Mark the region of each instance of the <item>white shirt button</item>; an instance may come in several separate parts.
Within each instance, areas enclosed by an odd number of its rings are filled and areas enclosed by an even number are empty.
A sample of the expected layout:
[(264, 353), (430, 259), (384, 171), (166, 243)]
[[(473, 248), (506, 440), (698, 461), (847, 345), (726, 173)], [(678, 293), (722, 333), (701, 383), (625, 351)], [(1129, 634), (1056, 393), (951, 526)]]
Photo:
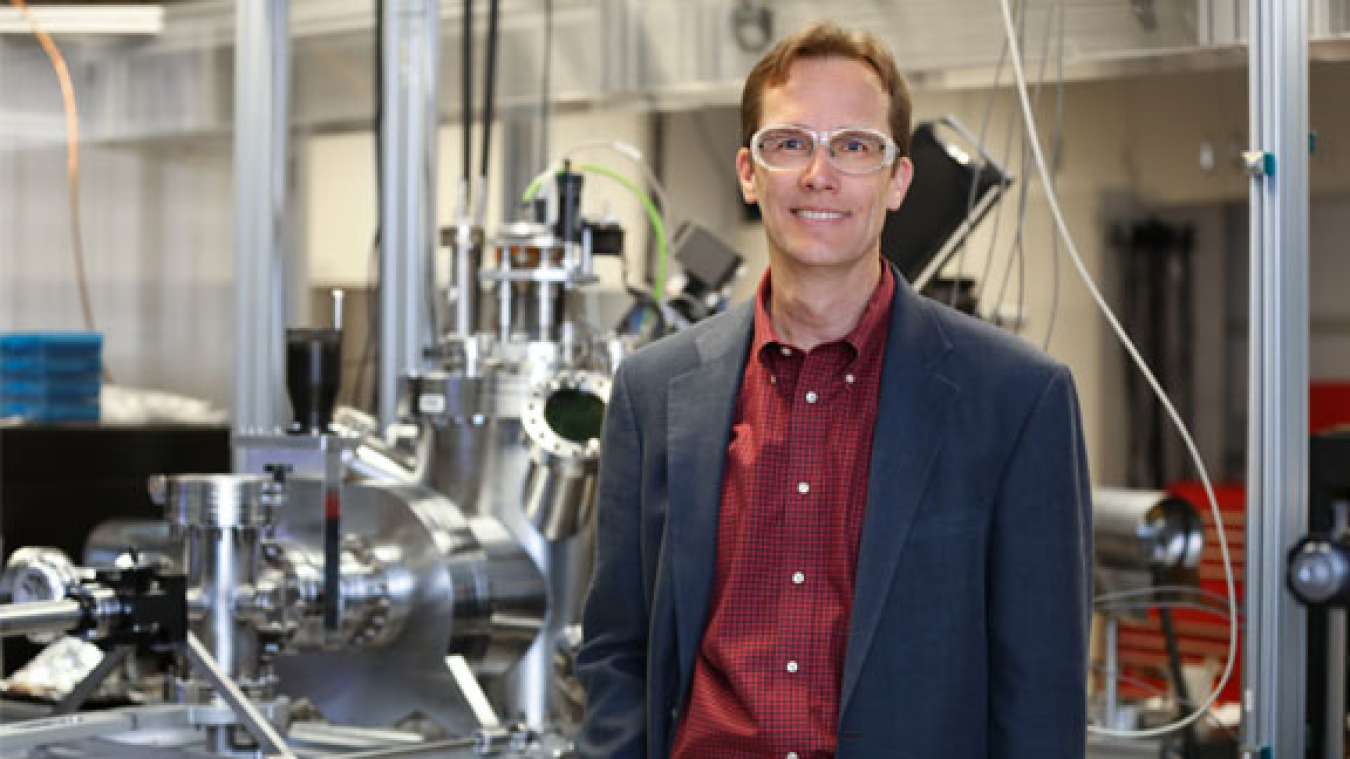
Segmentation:
[(855, 378), (853, 374), (845, 374), (845, 382), (849, 384), (853, 384), (855, 382)]
[(786, 356), (792, 356), (792, 349), (788, 347), (784, 346), (780, 348), (781, 355)]
[(818, 395), (812, 391), (808, 391), (805, 396), (806, 401), (810, 404), (816, 403), (818, 399)]
[(805, 577), (804, 573), (800, 572), (794, 572), (792, 576), (792, 582), (795, 584), (800, 585), (805, 582)]
[(776, 376), (772, 375), (771, 374), (770, 379), (771, 384), (776, 384)]
[(797, 486), (798, 493), (805, 494), (809, 493), (810, 489), (809, 483), (805, 482), (799, 482)]
[(797, 661), (788, 661), (786, 667), (786, 671), (789, 673), (796, 673), (799, 668)]
[(794, 752), (789, 752), (785, 755), (784, 759), (799, 759), (798, 753)]

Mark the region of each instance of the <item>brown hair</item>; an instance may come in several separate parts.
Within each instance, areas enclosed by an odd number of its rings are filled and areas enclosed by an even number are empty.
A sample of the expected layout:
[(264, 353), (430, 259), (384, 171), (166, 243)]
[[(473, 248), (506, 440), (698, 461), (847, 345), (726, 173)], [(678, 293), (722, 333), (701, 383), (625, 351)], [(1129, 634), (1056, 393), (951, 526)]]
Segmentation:
[(809, 26), (782, 40), (755, 65), (745, 82), (741, 100), (742, 145), (748, 147), (753, 136), (760, 126), (763, 94), (766, 88), (783, 85), (787, 80), (792, 64), (799, 59), (841, 58), (856, 60), (869, 66), (877, 75), (883, 88), (890, 97), (888, 121), (892, 136), (902, 156), (908, 155), (910, 143), (912, 103), (908, 86), (885, 43), (872, 33), (861, 30), (846, 30), (832, 23), (821, 22)]

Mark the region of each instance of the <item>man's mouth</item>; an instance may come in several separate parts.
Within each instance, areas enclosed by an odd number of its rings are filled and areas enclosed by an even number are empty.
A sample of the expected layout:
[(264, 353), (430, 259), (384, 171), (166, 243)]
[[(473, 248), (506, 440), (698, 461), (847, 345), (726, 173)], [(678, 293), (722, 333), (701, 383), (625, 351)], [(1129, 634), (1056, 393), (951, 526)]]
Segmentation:
[(811, 209), (793, 209), (793, 215), (806, 220), (817, 221), (829, 221), (844, 218), (847, 214), (843, 212)]

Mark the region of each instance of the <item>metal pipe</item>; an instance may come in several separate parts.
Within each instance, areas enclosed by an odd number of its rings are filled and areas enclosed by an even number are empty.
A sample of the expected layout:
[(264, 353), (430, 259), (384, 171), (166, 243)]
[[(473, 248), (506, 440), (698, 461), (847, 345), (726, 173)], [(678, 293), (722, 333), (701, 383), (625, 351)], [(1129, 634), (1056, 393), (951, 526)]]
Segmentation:
[(481, 267), (484, 239), (482, 227), (460, 222), (453, 227), (453, 235), (450, 241), (453, 284), (453, 320), (450, 330), (452, 334), (467, 339), (478, 331), (480, 300), (478, 273)]
[(1102, 723), (1112, 729), (1118, 729), (1119, 710), (1119, 620), (1114, 616), (1108, 616), (1106, 620), (1105, 646), (1104, 693), (1105, 699)]
[(134, 645), (120, 645), (107, 652), (95, 667), (68, 693), (55, 705), (54, 714), (74, 714), (92, 696), (112, 672), (122, 664), (135, 649)]
[(380, 359), (378, 415), (382, 428), (396, 423), (401, 374), (418, 366), (428, 330), (425, 275), (434, 245), (439, 14), (436, 0), (389, 0), (382, 5), (384, 35), (381, 66), (383, 101), (381, 112), (381, 220)]
[(0, 605), (0, 638), (27, 635), (64, 632), (78, 626), (85, 615), (84, 610), (79, 602), (71, 600), (21, 602)]
[(1250, 394), (1243, 699), (1243, 749), (1258, 756), (1302, 757), (1306, 746), (1306, 611), (1282, 585), (1287, 551), (1308, 529), (1308, 152), (1308, 42), (1306, 4), (1284, 0), (1254, 0), (1248, 4), (1248, 24), (1251, 151), (1246, 154), (1251, 177), (1251, 233), (1249, 379)]
[(283, 387), (283, 331), (285, 320), (285, 287), (290, 278), (282, 245), (287, 181), (289, 47), (289, 2), (236, 2), (235, 53), (235, 111), (234, 148), (235, 184), (235, 368), (232, 429), (235, 435), (272, 431), (285, 422), (285, 402), (276, 389)]

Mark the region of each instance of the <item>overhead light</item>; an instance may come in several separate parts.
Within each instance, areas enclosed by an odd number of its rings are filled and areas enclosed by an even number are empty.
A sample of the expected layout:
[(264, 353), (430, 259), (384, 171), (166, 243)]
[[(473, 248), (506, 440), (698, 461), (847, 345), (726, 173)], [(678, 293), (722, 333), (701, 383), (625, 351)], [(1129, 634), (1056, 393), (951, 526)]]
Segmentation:
[[(164, 30), (164, 8), (158, 5), (138, 4), (114, 4), (86, 5), (73, 4), (29, 6), (29, 11), (41, 30), (54, 35), (70, 34), (127, 35), (157, 35)], [(32, 27), (22, 11), (14, 7), (0, 8), (0, 34), (30, 34)]]

